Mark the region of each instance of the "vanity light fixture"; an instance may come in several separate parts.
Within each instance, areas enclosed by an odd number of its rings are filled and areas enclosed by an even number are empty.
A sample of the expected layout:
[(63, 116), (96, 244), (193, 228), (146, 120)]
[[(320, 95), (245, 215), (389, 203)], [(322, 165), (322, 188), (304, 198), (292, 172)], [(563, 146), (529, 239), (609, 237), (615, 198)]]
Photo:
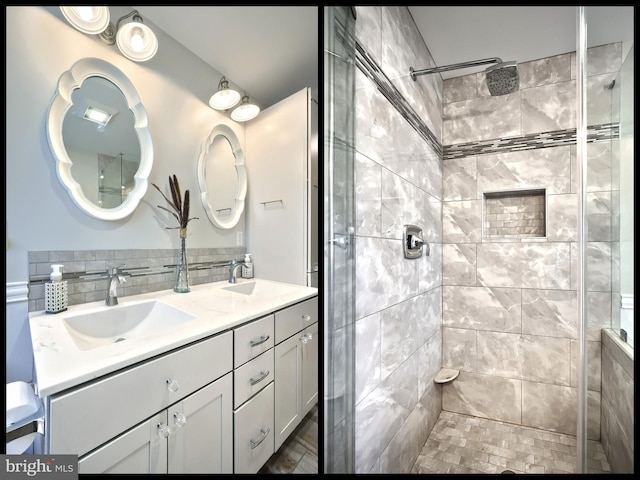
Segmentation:
[(218, 91), (210, 98), (209, 103), (211, 107), (217, 110), (226, 110), (236, 105), (240, 101), (241, 97), (240, 93), (233, 89), (229, 88), (227, 79), (223, 76), (220, 80), (218, 86)]
[[(142, 18), (137, 10), (133, 10), (119, 19), (115, 25), (110, 21), (109, 7), (74, 7), (60, 7), (64, 16), (70, 24), (83, 33), (98, 35), (104, 42), (110, 45), (116, 44), (123, 55), (132, 61), (141, 62), (149, 60), (156, 54), (158, 47), (158, 40), (152, 29), (142, 23)], [(127, 23), (121, 27), (121, 21), (133, 17), (131, 22)]]
[[(158, 47), (158, 41), (156, 36), (150, 28), (142, 23), (142, 19), (137, 10), (133, 10), (119, 19), (114, 27), (112, 22), (99, 36), (104, 42), (110, 45), (116, 44), (123, 55), (133, 61), (142, 62), (149, 60), (156, 54)], [(120, 27), (120, 22), (132, 16), (132, 21)]]
[(108, 7), (82, 6), (61, 6), (60, 8), (65, 19), (73, 26), (80, 31), (87, 34), (99, 34), (105, 30), (108, 26), (110, 21), (110, 15)]
[(243, 122), (248, 121), (256, 117), (260, 111), (260, 108), (256, 105), (249, 102), (249, 97), (245, 94), (242, 98), (242, 102), (240, 106), (236, 107), (231, 114), (231, 118), (235, 121), (239, 122)]

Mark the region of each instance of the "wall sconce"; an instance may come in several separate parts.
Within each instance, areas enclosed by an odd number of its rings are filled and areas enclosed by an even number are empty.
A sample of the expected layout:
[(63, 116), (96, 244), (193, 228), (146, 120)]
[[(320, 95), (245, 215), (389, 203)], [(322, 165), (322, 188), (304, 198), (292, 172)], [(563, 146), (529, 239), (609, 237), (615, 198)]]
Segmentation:
[(105, 30), (108, 26), (110, 21), (110, 15), (108, 7), (74, 6), (70, 7), (60, 7), (63, 15), (70, 24), (80, 31), (87, 34), (98, 34)]
[[(110, 21), (109, 7), (75, 7), (60, 7), (64, 16), (70, 24), (83, 33), (96, 34), (106, 43), (110, 45), (116, 44), (123, 55), (132, 61), (141, 62), (149, 60), (156, 54), (158, 47), (158, 41), (156, 36), (150, 28), (142, 23), (142, 18), (136, 9), (119, 18), (115, 26)], [(134, 20), (120, 27), (120, 23), (130, 17)]]
[(249, 97), (245, 94), (242, 98), (242, 103), (231, 112), (231, 118), (235, 121), (239, 122), (243, 122), (248, 121), (256, 117), (260, 111), (260, 109), (257, 105), (249, 103)]
[(228, 82), (224, 76), (223, 76), (219, 82), (218, 87), (218, 91), (210, 98), (209, 103), (211, 107), (217, 110), (226, 110), (236, 105), (241, 99), (240, 93), (228, 87)]

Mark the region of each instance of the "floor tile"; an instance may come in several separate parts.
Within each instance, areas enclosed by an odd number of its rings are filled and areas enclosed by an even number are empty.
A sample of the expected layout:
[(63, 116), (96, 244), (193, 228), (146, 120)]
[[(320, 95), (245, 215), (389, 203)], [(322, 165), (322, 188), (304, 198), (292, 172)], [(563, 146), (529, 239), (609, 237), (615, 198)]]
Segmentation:
[[(509, 470), (515, 473), (544, 474), (555, 473), (574, 473), (577, 467), (576, 438), (572, 436), (465, 415), (442, 411), (438, 420), (411, 470), (412, 473), (469, 473), (473, 474), (488, 473), (494, 474)], [(600, 442), (590, 440), (587, 451), (589, 473), (610, 473), (610, 468)]]
[(306, 416), (290, 436), (265, 464), (258, 473), (263, 474), (318, 474), (318, 408), (317, 403)]

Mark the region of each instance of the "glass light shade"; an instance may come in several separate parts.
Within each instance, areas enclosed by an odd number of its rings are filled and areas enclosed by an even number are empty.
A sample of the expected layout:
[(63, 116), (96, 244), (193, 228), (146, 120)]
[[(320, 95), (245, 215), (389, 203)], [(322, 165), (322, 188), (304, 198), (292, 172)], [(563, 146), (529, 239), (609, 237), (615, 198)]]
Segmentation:
[(210, 98), (209, 103), (211, 107), (217, 110), (225, 110), (231, 108), (239, 102), (241, 98), (240, 93), (232, 89), (227, 88), (218, 91)]
[(140, 22), (132, 21), (119, 28), (117, 33), (116, 40), (117, 45), (123, 55), (133, 61), (141, 62), (149, 60), (156, 54), (158, 47), (158, 41), (156, 36), (152, 30), (147, 26)]
[(241, 105), (234, 109), (231, 114), (231, 118), (235, 121), (239, 122), (243, 122), (248, 121), (256, 117), (260, 111), (260, 108), (256, 105), (248, 103), (249, 97), (245, 96)]
[(61, 5), (60, 9), (66, 20), (73, 26), (80, 31), (87, 34), (100, 34), (108, 27), (110, 19), (110, 15), (108, 7), (82, 6), (70, 6), (62, 7)]

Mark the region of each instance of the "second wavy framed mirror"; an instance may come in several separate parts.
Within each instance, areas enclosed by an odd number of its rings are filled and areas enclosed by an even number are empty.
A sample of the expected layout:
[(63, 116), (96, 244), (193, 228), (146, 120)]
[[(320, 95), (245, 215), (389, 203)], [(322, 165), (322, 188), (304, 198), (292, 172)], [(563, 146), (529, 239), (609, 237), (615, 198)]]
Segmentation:
[(247, 180), (244, 155), (238, 139), (234, 131), (228, 125), (220, 124), (214, 127), (203, 143), (198, 163), (198, 181), (201, 193), (201, 200), (206, 213), (210, 221), (218, 228), (229, 229), (236, 226), (244, 210), (244, 206), (247, 186)]

